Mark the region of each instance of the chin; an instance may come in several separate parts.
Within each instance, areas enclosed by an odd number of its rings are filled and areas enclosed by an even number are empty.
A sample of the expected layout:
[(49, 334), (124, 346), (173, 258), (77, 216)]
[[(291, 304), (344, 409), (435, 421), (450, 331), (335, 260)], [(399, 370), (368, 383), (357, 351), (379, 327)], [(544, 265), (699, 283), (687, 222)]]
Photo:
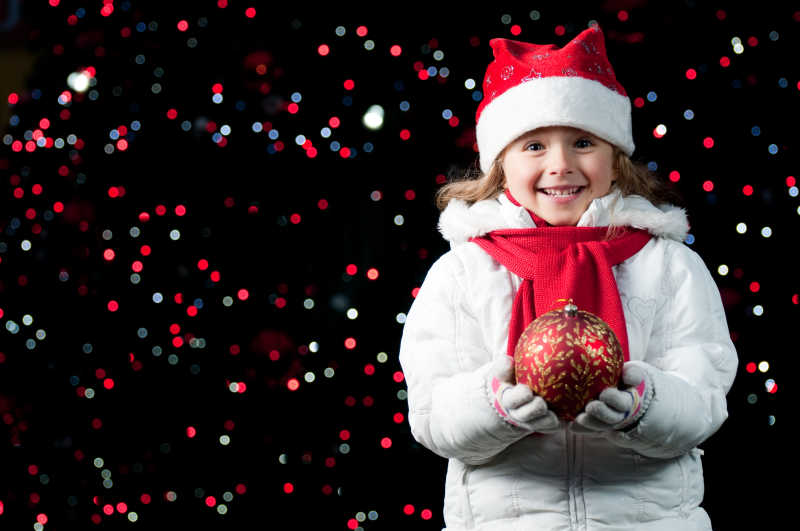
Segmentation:
[(546, 212), (542, 213), (537, 213), (537, 215), (553, 226), (575, 226), (578, 222), (581, 216), (570, 213), (559, 212), (551, 213)]

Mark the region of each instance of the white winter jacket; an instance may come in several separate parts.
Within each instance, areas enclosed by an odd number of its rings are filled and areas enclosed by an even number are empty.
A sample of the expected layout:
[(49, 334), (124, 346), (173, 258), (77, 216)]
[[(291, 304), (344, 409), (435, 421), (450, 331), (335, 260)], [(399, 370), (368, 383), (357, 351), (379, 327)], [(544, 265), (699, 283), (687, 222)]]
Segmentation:
[(525, 208), (513, 205), (504, 194), (472, 205), (453, 199), (440, 217), (439, 229), (452, 248), (433, 264), (407, 316), (400, 348), (400, 359), (408, 387), (409, 422), (414, 437), (428, 449), (449, 460), (443, 508), (447, 530), (706, 530), (712, 527), (702, 507), (704, 485), (699, 445), (715, 432), (727, 417), (726, 397), (737, 369), (737, 356), (730, 338), (718, 289), (701, 257), (682, 243), (689, 229), (685, 211), (672, 206), (658, 208), (641, 196), (623, 196), (614, 188), (611, 193), (592, 202), (577, 226), (626, 225), (647, 230), (655, 236), (640, 252), (613, 268), (625, 314), (631, 361), (644, 366), (655, 395), (645, 415), (633, 430), (591, 437), (572, 433), (566, 425), (556, 434), (531, 434), (502, 420), (489, 402), (486, 385), (493, 359), (505, 355), (512, 302), (521, 280), (468, 239), (496, 229), (535, 227)]

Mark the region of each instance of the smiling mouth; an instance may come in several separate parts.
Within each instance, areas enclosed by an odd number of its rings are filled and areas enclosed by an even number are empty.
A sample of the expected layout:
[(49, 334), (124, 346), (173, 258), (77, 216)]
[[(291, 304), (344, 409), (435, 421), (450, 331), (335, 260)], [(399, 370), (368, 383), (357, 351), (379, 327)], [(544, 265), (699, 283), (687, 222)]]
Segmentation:
[(549, 196), (558, 197), (564, 197), (577, 194), (585, 188), (585, 186), (576, 186), (572, 187), (565, 187), (541, 188), (536, 190)]

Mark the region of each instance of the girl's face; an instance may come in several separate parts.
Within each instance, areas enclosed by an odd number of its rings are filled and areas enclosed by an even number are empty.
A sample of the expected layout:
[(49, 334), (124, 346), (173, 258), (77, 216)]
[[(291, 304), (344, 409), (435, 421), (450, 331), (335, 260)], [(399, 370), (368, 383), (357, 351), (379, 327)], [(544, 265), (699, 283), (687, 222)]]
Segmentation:
[(565, 126), (554, 126), (535, 129), (523, 135), (507, 146), (501, 160), (505, 178), (505, 185), (518, 202), (552, 225), (568, 225), (575, 226), (592, 201), (609, 193), (615, 175), (613, 167), (614, 150), (611, 144), (583, 130)]

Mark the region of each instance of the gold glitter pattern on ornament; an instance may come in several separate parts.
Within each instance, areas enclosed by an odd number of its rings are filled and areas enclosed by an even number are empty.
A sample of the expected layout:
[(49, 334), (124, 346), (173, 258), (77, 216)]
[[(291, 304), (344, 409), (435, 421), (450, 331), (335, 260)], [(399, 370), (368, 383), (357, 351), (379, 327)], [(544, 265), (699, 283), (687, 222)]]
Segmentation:
[(621, 346), (608, 324), (595, 315), (584, 311), (570, 312), (555, 310), (540, 316), (528, 326), (520, 337), (515, 350), (515, 367), (517, 382), (527, 384), (534, 393), (543, 397), (557, 415), (571, 421), (593, 399), (605, 388), (617, 385), (621, 376), (624, 359)]

